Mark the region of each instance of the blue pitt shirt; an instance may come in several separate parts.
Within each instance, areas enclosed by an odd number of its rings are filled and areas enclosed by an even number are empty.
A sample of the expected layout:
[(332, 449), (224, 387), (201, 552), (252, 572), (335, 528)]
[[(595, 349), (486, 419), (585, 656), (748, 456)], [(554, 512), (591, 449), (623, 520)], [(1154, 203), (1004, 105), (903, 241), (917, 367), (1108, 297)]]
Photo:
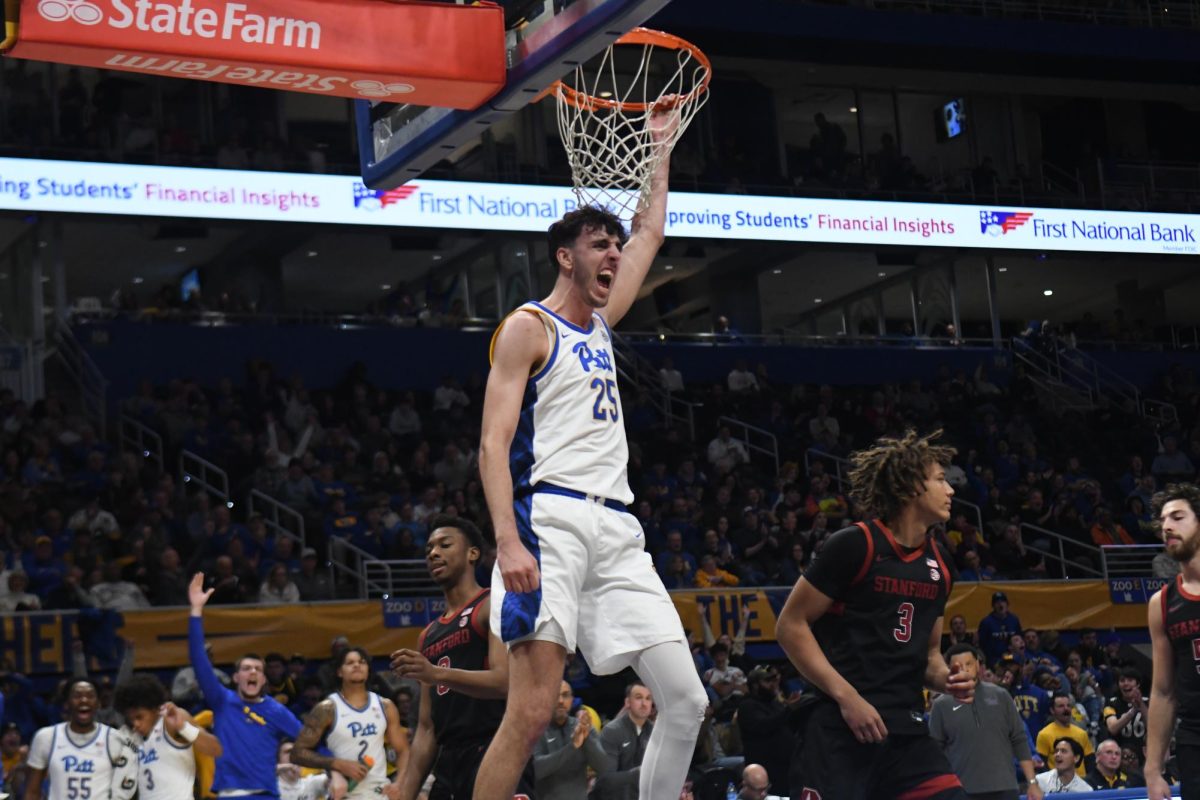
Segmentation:
[(246, 702), (234, 691), (225, 688), (214, 675), (212, 665), (204, 649), (204, 635), (202, 618), (189, 617), (189, 653), (192, 665), (206, 702), (214, 713), (214, 731), (224, 750), (223, 756), (216, 760), (213, 792), (236, 790), (278, 797), (276, 770), (277, 746), (285, 739), (295, 739), (301, 731), (301, 723), (288, 709), (268, 696), (257, 702)]

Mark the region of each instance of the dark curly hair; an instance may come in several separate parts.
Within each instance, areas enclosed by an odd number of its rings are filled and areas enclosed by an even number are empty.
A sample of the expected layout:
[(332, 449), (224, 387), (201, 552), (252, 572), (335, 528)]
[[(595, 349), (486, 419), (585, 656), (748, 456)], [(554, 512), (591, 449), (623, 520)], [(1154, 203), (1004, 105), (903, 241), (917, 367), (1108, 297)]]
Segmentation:
[(552, 224), (548, 230), (548, 251), (551, 264), (556, 274), (559, 269), (556, 252), (563, 247), (571, 247), (585, 230), (589, 228), (602, 230), (609, 234), (617, 236), (622, 245), (627, 241), (628, 236), (619, 218), (607, 210), (597, 206), (587, 205), (575, 209), (567, 213), (558, 221)]
[(850, 454), (851, 496), (864, 516), (877, 516), (885, 520), (892, 520), (909, 501), (923, 493), (927, 470), (933, 464), (947, 465), (957, 451), (951, 446), (934, 444), (943, 432), (939, 430), (922, 437), (910, 428), (901, 438), (882, 437), (870, 448)]
[(135, 674), (115, 688), (113, 706), (119, 713), (124, 714), (131, 709), (144, 709), (157, 710), (169, 699), (166, 691), (161, 683), (155, 676), (148, 674)]
[(1157, 492), (1151, 499), (1151, 513), (1155, 531), (1161, 534), (1161, 518), (1163, 507), (1171, 501), (1181, 500), (1187, 503), (1196, 516), (1200, 518), (1200, 488), (1190, 483), (1173, 483), (1166, 486), (1164, 490)]

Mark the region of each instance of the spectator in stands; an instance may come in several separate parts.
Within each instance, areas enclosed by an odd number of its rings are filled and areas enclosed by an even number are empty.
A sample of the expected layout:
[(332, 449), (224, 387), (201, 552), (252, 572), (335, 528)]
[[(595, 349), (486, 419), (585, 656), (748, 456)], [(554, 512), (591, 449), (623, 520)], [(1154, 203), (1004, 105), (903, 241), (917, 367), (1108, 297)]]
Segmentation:
[(8, 590), (6, 594), (0, 596), (0, 612), (33, 612), (43, 607), (40, 597), (25, 590), (29, 588), (29, 577), (22, 571), (14, 570), (8, 573)]
[(1099, 547), (1118, 545), (1131, 545), (1135, 543), (1133, 539), (1121, 524), (1115, 521), (1112, 510), (1104, 505), (1095, 510), (1095, 521), (1091, 528), (1090, 533), (1092, 541)]
[[(201, 691), (193, 666), (188, 665), (178, 670), (173, 679), (170, 692), (173, 702), (182, 707), (189, 708), (194, 708), (201, 699)], [(222, 685), (227, 687), (232, 685), (231, 679), (227, 673), (214, 667), (212, 671), (214, 675)], [(211, 664), (212, 652), (212, 644), (206, 642), (204, 646), (205, 652)]]
[(747, 688), (747, 681), (745, 673), (739, 668), (729, 663), (730, 649), (726, 643), (718, 642), (709, 647), (709, 653), (715, 665), (703, 674), (704, 683), (715, 695), (717, 702), (723, 701), (731, 697), (741, 698), (745, 693)]
[(968, 550), (962, 560), (963, 565), (959, 573), (959, 580), (966, 582), (975, 582), (991, 580), (995, 577), (995, 571), (982, 563), (979, 553), (974, 550)]
[(601, 733), (601, 743), (613, 766), (612, 771), (598, 777), (589, 796), (599, 800), (636, 800), (638, 793), (639, 770), (654, 723), (651, 719), (653, 700), (650, 690), (637, 681), (626, 687), (624, 707), (621, 714), (606, 726)]
[(1000, 539), (990, 548), (998, 577), (1018, 580), (1036, 576), (1045, 576), (1045, 563), (1043, 558), (1026, 547), (1022, 539), (1019, 525), (1010, 523), (1004, 526)]
[(817, 405), (816, 413), (808, 422), (809, 433), (816, 444), (826, 451), (836, 449), (841, 433), (840, 425), (837, 419), (829, 414), (829, 406), (823, 402)]
[(66, 564), (54, 554), (53, 542), (49, 536), (41, 535), (35, 539), (33, 551), (26, 553), (22, 560), (24, 572), (28, 577), (30, 590), (42, 599), (61, 583), (66, 571)]
[(1145, 786), (1145, 780), (1137, 773), (1131, 775), (1122, 770), (1122, 747), (1113, 739), (1109, 738), (1102, 741), (1096, 748), (1095, 767), (1087, 773), (1084, 779), (1094, 790), (1110, 790)]
[(550, 724), (540, 738), (533, 754), (536, 790), (539, 800), (567, 800), (585, 797), (587, 793), (589, 767), (598, 777), (613, 769), (613, 761), (602, 746), (599, 733), (595, 732), (590, 714), (582, 708), (576, 713), (572, 713), (575, 698), (570, 684), (564, 680), (561, 685), (553, 716)]
[(267, 579), (260, 588), (258, 596), (258, 603), (264, 605), (290, 604), (299, 602), (301, 595), (296, 585), (289, 577), (286, 565), (282, 563), (276, 563), (271, 569)]
[(106, 564), (103, 569), (103, 580), (91, 586), (91, 593), (97, 608), (124, 611), (150, 607), (150, 603), (137, 585), (121, 579), (121, 568), (119, 563), (114, 561)]
[(767, 800), (769, 793), (773, 787), (768, 771), (763, 765), (751, 763), (745, 766), (741, 773), (740, 789), (737, 795), (737, 800)]
[(714, 556), (706, 553), (700, 558), (700, 569), (694, 574), (695, 586), (699, 588), (710, 588), (731, 587), (739, 585), (739, 577), (719, 567)]
[(667, 392), (673, 394), (682, 394), (685, 390), (684, 380), (680, 371), (674, 367), (672, 359), (668, 357), (662, 360), (662, 365), (659, 371), (660, 377)]
[(67, 527), (73, 531), (85, 529), (95, 535), (105, 536), (115, 534), (120, 530), (116, 519), (112, 513), (101, 508), (99, 494), (89, 495), (86, 505), (74, 513), (67, 522)]
[(277, 652), (267, 653), (264, 662), (264, 672), (266, 680), (266, 687), (263, 694), (271, 697), (282, 705), (289, 706), (294, 702), (299, 693), (295, 681), (288, 671), (288, 664), (282, 654)]
[(1051, 709), (1051, 720), (1036, 734), (1036, 750), (1047, 764), (1056, 763), (1055, 752), (1059, 741), (1065, 738), (1074, 741), (1080, 749), (1078, 757), (1090, 759), (1094, 751), (1088, 732), (1073, 722), (1072, 713), (1074, 706), (1074, 700), (1071, 695), (1064, 692), (1055, 692), (1052, 698)]
[(712, 464), (719, 476), (728, 473), (741, 464), (750, 463), (750, 455), (742, 441), (732, 438), (728, 425), (722, 425), (716, 433), (716, 438), (708, 442), (708, 463)]
[(1195, 474), (1195, 468), (1188, 456), (1179, 449), (1177, 439), (1173, 436), (1164, 436), (1162, 442), (1162, 450), (1152, 462), (1151, 471), (1157, 480), (1164, 483), (1190, 480)]
[(988, 664), (992, 664), (1007, 650), (1011, 636), (1023, 632), (1019, 618), (1009, 611), (1008, 597), (1004, 592), (998, 591), (992, 594), (992, 612), (980, 622), (977, 636), (979, 645), (983, 651)]
[(695, 557), (684, 549), (682, 534), (677, 530), (672, 530), (666, 534), (666, 549), (656, 557), (656, 563), (660, 572), (668, 572), (672, 560), (675, 556), (681, 558), (685, 565), (687, 578), (689, 585), (697, 567)]
[(1064, 737), (1056, 740), (1053, 744), (1053, 760), (1053, 768), (1037, 776), (1036, 781), (1043, 794), (1073, 793), (1090, 792), (1094, 790), (1078, 773), (1083, 769), (1084, 750), (1077, 739)]
[(319, 562), (317, 552), (314, 548), (309, 547), (304, 549), (301, 555), (299, 572), (294, 574), (292, 580), (298, 591), (301, 599), (306, 602), (312, 602), (334, 599), (334, 590), (329, 574), (324, 570), (319, 570)]
[(206, 581), (206, 588), (213, 590), (211, 601), (214, 605), (237, 604), (246, 602), (250, 589), (246, 586), (241, 577), (235, 572), (233, 559), (227, 555), (222, 555), (215, 560), (215, 571)]
[(965, 644), (977, 647), (976, 635), (968, 631), (966, 619), (962, 614), (955, 614), (950, 619), (947, 631), (942, 635), (941, 646), (943, 653), (953, 646), (959, 644)]
[(734, 395), (746, 395), (758, 393), (761, 388), (755, 373), (750, 371), (744, 359), (738, 359), (727, 377), (727, 385), (730, 392)]
[(775, 776), (774, 788), (776, 793), (785, 797), (790, 796), (789, 767), (796, 745), (796, 739), (790, 719), (792, 706), (799, 698), (798, 694), (791, 697), (786, 704), (780, 697), (780, 674), (773, 666), (761, 665), (751, 670), (747, 684), (748, 694), (738, 705), (735, 719), (740, 733), (746, 763), (763, 765), (767, 773)]

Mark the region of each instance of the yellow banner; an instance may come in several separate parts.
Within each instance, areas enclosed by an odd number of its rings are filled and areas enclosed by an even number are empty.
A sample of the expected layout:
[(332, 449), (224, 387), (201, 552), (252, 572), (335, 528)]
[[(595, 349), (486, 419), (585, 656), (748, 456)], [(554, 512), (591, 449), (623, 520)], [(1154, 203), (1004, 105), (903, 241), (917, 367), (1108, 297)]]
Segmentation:
[(18, 30), (17, 22), (19, 5), (19, 0), (3, 0), (4, 26), (4, 36), (0, 43), (0, 51), (6, 50), (10, 48), (16, 43)]
[[(331, 640), (341, 634), (373, 655), (383, 655), (401, 647), (413, 648), (424, 624), (441, 610), (439, 601), (393, 600), (243, 608), (217, 607), (205, 610), (206, 639), (214, 646), (213, 662), (227, 665), (246, 652), (296, 654), (312, 659), (327, 657)], [(17, 670), (30, 675), (69, 672), (71, 642), (82, 632), (94, 653), (96, 644), (113, 646), (115, 637), (134, 642), (137, 668), (174, 668), (187, 664), (187, 609), (177, 608), (127, 612), (122, 614), (30, 613), (0, 617), (0, 658), (11, 659)], [(1144, 603), (1114, 605), (1103, 580), (1032, 583), (961, 583), (955, 587), (945, 615), (964, 614), (972, 631), (991, 610), (992, 593), (1004, 590), (1014, 611), (1026, 627), (1065, 629), (1145, 628), (1146, 608)], [(704, 613), (715, 636), (736, 634), (744, 614), (748, 613), (747, 642), (774, 642), (776, 617), (787, 598), (788, 589), (750, 589), (740, 590), (672, 592), (672, 596), (684, 626), (696, 641), (703, 635), (699, 616)], [(97, 629), (97, 615), (107, 621)]]

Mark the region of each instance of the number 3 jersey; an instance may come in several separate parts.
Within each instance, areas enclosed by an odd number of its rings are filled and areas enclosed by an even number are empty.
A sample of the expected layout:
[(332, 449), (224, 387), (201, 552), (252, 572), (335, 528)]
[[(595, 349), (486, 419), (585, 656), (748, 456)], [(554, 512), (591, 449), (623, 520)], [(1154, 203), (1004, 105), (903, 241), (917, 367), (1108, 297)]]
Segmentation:
[[(490, 589), (484, 589), (458, 611), (450, 611), (429, 624), (421, 634), (417, 648), (433, 665), (462, 670), (484, 670), (488, 668), (489, 635), (486, 627), (487, 618), (480, 614), (480, 606), (490, 595)], [(505, 701), (476, 699), (439, 684), (430, 688), (431, 714), (435, 737), (439, 745), (455, 747), (489, 741), (498, 728), (504, 712)]]
[(527, 380), (518, 423), (510, 449), (510, 465), (515, 497), (527, 494), (540, 482), (627, 503), (634, 501), (627, 479), (628, 449), (619, 392), (612, 334), (603, 318), (594, 312), (587, 328), (580, 328), (536, 302), (526, 303), (512, 313), (534, 313), (544, 324), (550, 353)]
[(92, 732), (83, 734), (70, 731), (67, 722), (39, 729), (31, 744), (27, 763), (32, 769), (46, 770), (46, 797), (50, 800), (125, 800), (133, 796), (137, 788), (137, 755), (131, 743), (119, 731), (98, 722)]
[(829, 662), (880, 714), (891, 734), (927, 734), (923, 688), (933, 626), (942, 615), (951, 589), (951, 576), (942, 555), (929, 538), (917, 549), (904, 548), (878, 519), (835, 532), (820, 550), (803, 577), (835, 603), (813, 627), (814, 634)]
[(196, 767), (192, 744), (176, 741), (164, 729), (164, 721), (160, 718), (150, 734), (138, 749), (139, 773), (139, 800), (188, 800), (194, 796)]

